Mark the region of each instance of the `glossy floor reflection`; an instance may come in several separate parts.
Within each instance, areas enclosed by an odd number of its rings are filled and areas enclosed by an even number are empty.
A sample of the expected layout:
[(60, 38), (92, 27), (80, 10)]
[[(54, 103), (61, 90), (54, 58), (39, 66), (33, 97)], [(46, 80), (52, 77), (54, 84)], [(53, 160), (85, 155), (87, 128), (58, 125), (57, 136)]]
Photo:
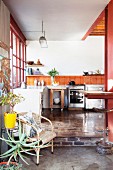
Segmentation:
[(53, 109), (52, 113), (49, 109), (44, 109), (43, 111), (43, 115), (50, 119), (52, 121), (54, 128), (55, 132), (57, 133), (57, 137), (71, 137), (75, 136), (86, 137), (101, 137), (103, 133), (97, 132), (104, 129), (104, 124), (105, 120), (104, 117), (104, 113), (95, 112), (91, 111), (71, 110), (65, 110), (61, 111), (60, 109)]

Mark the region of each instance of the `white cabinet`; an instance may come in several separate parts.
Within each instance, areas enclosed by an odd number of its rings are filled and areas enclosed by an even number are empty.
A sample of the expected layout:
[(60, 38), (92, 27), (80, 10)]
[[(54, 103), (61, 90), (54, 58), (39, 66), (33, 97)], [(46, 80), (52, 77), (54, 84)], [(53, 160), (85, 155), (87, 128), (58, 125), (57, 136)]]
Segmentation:
[[(96, 108), (101, 109), (105, 108), (105, 100), (103, 99), (91, 99), (85, 98), (85, 109), (91, 109)], [(104, 91), (104, 85), (100, 85), (94, 84), (92, 85), (85, 85), (85, 90), (88, 91)]]
[(42, 97), (42, 93), (44, 88), (40, 88), (42, 87), (38, 88), (34, 89), (35, 88), (27, 89), (14, 89), (13, 93), (17, 94), (21, 94), (25, 99), (25, 100), (18, 104), (14, 107), (14, 110), (19, 113), (23, 112), (27, 112), (32, 111), (34, 113), (41, 115), (42, 109), (42, 103), (41, 101)]

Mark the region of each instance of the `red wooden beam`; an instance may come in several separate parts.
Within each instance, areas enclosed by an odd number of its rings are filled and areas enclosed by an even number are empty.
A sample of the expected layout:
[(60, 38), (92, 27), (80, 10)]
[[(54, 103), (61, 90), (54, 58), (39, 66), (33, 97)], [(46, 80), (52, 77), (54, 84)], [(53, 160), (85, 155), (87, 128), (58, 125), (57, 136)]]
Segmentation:
[[(106, 9), (105, 14), (106, 19), (105, 26), (106, 33), (105, 36), (105, 87), (107, 91), (112, 91), (113, 93), (113, 0), (111, 0)], [(111, 142), (113, 142), (113, 113), (108, 113), (108, 128), (110, 131), (108, 135), (108, 140)], [(110, 99), (106, 100), (106, 109), (109, 109), (113, 108), (113, 99)]]
[(83, 37), (82, 40), (84, 40), (88, 37), (86, 36), (90, 36), (89, 35), (97, 25), (103, 18), (105, 15), (105, 10), (102, 11), (102, 12), (92, 25)]

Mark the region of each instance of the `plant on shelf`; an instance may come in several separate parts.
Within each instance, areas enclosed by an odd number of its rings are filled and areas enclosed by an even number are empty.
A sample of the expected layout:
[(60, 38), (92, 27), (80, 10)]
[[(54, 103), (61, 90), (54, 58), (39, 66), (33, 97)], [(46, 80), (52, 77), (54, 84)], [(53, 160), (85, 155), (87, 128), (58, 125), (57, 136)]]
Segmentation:
[(25, 99), (20, 95), (21, 94), (17, 95), (11, 92), (8, 93), (0, 97), (0, 105), (2, 106), (7, 105), (11, 106), (10, 107), (9, 111), (4, 113), (4, 119), (5, 127), (11, 129), (13, 129), (15, 127), (16, 119), (16, 115), (17, 115), (15, 111), (14, 110), (14, 106), (19, 103), (23, 101)]
[[(33, 155), (31, 156), (36, 155), (36, 154), (29, 152), (35, 148), (39, 147), (39, 142), (41, 141), (35, 141), (30, 143), (28, 142), (29, 136), (26, 135), (23, 130), (21, 121), (20, 120), (21, 119), (17, 119), (19, 120), (18, 126), (18, 133), (19, 135), (18, 140), (15, 140), (14, 135), (11, 135), (8, 129), (6, 129), (6, 130), (8, 137), (7, 139), (3, 137), (1, 138), (0, 136), (0, 140), (5, 141), (10, 147), (10, 149), (4, 153), (0, 155), (0, 159), (1, 158), (3, 159), (8, 158), (8, 161), (6, 162), (1, 162), (0, 165), (0, 170), (7, 170), (5, 169), (10, 170), (23, 170), (22, 165), (23, 164), (18, 163), (19, 158), (25, 163), (28, 165), (29, 165), (25, 159), (23, 155), (24, 152), (24, 154)], [(15, 162), (11, 162), (12, 158), (16, 161)], [(29, 123), (26, 124), (30, 125)]]
[(47, 73), (47, 74), (51, 76), (52, 86), (54, 84), (55, 80), (54, 79), (56, 75), (59, 75), (59, 72), (54, 68)]

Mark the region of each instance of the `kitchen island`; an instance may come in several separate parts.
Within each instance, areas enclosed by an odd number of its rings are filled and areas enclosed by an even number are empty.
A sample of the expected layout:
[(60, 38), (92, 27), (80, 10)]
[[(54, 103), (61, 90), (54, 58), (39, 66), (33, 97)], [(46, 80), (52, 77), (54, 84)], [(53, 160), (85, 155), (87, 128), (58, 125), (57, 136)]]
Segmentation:
[(13, 90), (13, 93), (17, 94), (21, 94), (25, 99), (25, 100), (18, 104), (14, 107), (14, 110), (19, 113), (24, 112), (30, 112), (30, 111), (37, 114), (41, 115), (42, 109), (42, 94), (44, 90), (45, 86), (27, 86), (27, 88), (25, 89), (18, 88)]
[(64, 90), (68, 89), (66, 88), (68, 87), (64, 85), (60, 85), (54, 86), (51, 85), (46, 87), (50, 90), (50, 104), (51, 112), (53, 110), (54, 106), (54, 102), (53, 98), (54, 92), (60, 92), (61, 106), (61, 110), (65, 109), (64, 108)]

